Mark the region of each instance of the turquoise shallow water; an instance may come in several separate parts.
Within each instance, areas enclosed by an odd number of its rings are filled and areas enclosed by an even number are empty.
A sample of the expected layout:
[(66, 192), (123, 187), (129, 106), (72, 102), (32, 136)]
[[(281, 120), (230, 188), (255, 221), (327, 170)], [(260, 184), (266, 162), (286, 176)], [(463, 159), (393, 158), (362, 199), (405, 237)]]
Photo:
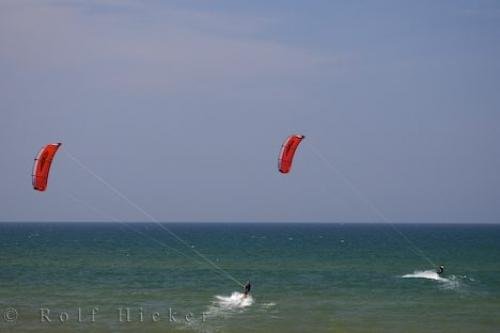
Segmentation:
[[(432, 266), (411, 250), (407, 242), (388, 225), (378, 224), (169, 224), (165, 225), (240, 281), (253, 280), (252, 297), (242, 302), (234, 292), (241, 290), (234, 281), (216, 272), (156, 224), (75, 223), (1, 223), (0, 228), (0, 331), (59, 331), (238, 332), (500, 332), (500, 225), (405, 225), (396, 227), (436, 263), (443, 263), (448, 268), (441, 279), (432, 273)], [(175, 248), (190, 257), (184, 257), (159, 243)], [(42, 311), (51, 321), (40, 320)], [(128, 307), (131, 321), (125, 321)], [(90, 314), (93, 308), (95, 313), (93, 323)]]

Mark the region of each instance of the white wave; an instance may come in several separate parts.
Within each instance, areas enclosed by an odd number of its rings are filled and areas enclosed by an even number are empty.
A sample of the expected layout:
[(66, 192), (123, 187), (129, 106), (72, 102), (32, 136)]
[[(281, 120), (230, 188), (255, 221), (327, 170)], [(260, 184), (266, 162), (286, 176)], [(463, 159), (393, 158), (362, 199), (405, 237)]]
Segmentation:
[(229, 296), (224, 296), (216, 295), (214, 304), (216, 304), (220, 307), (226, 309), (231, 309), (244, 308), (249, 306), (253, 304), (253, 299), (251, 295), (246, 296), (242, 293), (238, 292), (234, 292)]
[(245, 296), (242, 292), (234, 292), (229, 296), (215, 295), (214, 299), (205, 314), (208, 317), (228, 316), (235, 313), (242, 312), (246, 308), (250, 306), (254, 303), (254, 298), (250, 295)]
[(276, 303), (272, 302), (268, 303), (262, 303), (262, 307), (265, 308), (270, 308), (276, 306)]

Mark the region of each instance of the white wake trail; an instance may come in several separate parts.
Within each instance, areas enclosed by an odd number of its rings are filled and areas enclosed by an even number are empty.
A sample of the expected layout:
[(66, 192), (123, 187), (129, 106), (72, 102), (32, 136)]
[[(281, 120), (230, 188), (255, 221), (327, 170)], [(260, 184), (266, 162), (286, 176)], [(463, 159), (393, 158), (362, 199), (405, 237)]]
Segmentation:
[(442, 277), (436, 272), (432, 270), (428, 270), (424, 271), (415, 271), (414, 273), (408, 274), (403, 275), (402, 278), (420, 278), (434, 280), (444, 282), (450, 282), (451, 280)]
[(417, 278), (431, 280), (441, 283), (441, 287), (444, 289), (454, 289), (458, 290), (465, 286), (460, 280), (460, 278), (455, 276), (456, 275), (451, 275), (445, 278), (439, 275), (436, 271), (432, 270), (426, 270), (424, 271), (416, 271), (410, 274), (406, 274), (401, 276), (403, 278)]

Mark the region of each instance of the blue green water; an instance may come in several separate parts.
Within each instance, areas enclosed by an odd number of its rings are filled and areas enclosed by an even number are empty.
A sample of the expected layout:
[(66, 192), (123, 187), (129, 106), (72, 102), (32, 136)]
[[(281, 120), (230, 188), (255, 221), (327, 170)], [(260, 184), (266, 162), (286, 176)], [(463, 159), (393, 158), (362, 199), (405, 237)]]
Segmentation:
[[(441, 279), (433, 273), (433, 267), (413, 251), (404, 238), (385, 224), (166, 224), (167, 227), (239, 281), (252, 280), (252, 296), (243, 300), (236, 293), (242, 289), (226, 275), (221, 274), (155, 224), (73, 223), (1, 223), (0, 231), (0, 331), (66, 332), (73, 331), (107, 332), (112, 331), (179, 332), (500, 332), (500, 225), (402, 225), (397, 228), (433, 261), (447, 268)], [(159, 243), (181, 250), (187, 258)], [(51, 321), (41, 320), (41, 310)], [(130, 313), (130, 322), (126, 322), (126, 307)], [(93, 323), (90, 311), (96, 307)], [(192, 312), (188, 322), (183, 316)], [(78, 308), (81, 312), (81, 322), (78, 321)]]

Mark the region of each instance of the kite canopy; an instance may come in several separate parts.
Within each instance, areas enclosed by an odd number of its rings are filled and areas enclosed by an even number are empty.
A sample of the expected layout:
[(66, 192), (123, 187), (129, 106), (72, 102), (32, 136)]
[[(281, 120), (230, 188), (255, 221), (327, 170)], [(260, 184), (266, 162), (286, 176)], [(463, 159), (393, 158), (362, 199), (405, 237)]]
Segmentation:
[(45, 191), (47, 187), (48, 178), (52, 162), (57, 151), (62, 144), (63, 143), (53, 143), (45, 146), (41, 149), (35, 159), (33, 167), (32, 182), (34, 190)]
[(293, 160), (296, 150), (298, 146), (305, 137), (304, 135), (295, 134), (288, 137), (282, 145), (279, 157), (278, 164), (278, 168), (280, 172), (285, 174), (290, 172), (292, 166)]

